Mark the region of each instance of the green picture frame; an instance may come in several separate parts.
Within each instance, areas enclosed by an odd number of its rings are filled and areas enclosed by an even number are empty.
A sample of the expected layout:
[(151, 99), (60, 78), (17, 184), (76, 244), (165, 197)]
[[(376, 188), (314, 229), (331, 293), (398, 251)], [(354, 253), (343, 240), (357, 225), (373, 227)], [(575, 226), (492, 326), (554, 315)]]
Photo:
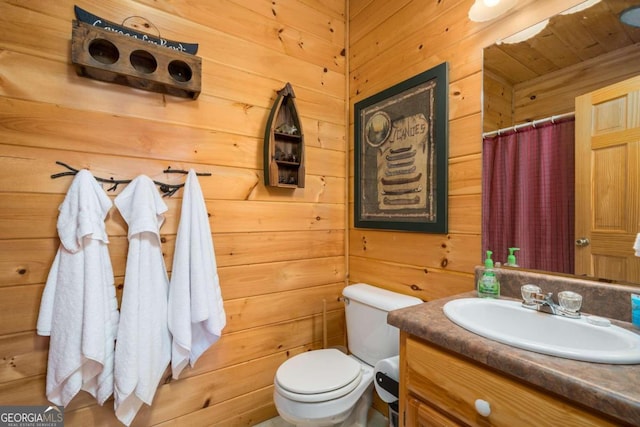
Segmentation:
[(448, 181), (448, 63), (441, 64), (356, 103), (354, 109), (354, 227), (437, 233), (448, 233), (447, 185)]

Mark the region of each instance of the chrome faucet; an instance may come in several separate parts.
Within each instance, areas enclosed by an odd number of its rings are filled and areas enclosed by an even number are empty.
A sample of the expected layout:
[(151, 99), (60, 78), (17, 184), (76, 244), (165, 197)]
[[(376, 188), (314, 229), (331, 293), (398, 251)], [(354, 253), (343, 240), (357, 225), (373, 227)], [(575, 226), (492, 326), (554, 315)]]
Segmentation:
[(538, 311), (546, 311), (545, 308), (548, 308), (550, 314), (557, 315), (560, 307), (553, 300), (553, 293), (550, 292), (546, 294), (540, 293), (535, 293), (533, 301), (537, 307), (536, 307)]
[(523, 299), (522, 306), (531, 309), (548, 313), (554, 315), (560, 315), (572, 318), (580, 318), (581, 315), (579, 311), (582, 303), (582, 296), (574, 292), (568, 291), (563, 291), (558, 294), (558, 298), (559, 304), (556, 304), (553, 299), (553, 293), (543, 293), (539, 287), (535, 285), (528, 284), (521, 287), (521, 292)]

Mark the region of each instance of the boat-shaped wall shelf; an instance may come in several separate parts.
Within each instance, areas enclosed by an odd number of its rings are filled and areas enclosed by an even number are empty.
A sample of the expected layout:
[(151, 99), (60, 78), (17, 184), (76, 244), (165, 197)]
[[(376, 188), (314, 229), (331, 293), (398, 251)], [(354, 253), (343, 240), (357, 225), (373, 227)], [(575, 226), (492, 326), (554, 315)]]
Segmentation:
[(295, 94), (291, 86), (288, 82), (285, 87), (277, 92), (277, 97), (271, 110), (265, 132), (264, 149), (264, 171), (265, 185), (274, 187), (295, 188), (303, 188), (305, 184), (305, 152), (303, 132), (295, 101)]
[(196, 56), (109, 31), (74, 19), (72, 35), (72, 61), (78, 75), (104, 81), (133, 87), (139, 89), (181, 97), (196, 99), (201, 91), (201, 58)]

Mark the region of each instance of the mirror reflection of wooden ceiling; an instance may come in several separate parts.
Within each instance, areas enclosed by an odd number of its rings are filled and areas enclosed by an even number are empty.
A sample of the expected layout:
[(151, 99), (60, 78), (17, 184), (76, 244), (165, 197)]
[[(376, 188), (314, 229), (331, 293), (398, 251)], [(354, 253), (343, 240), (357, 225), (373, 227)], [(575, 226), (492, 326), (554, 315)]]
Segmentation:
[(620, 49), (640, 49), (640, 29), (621, 23), (619, 19), (620, 12), (632, 6), (640, 5), (639, 0), (603, 0), (588, 9), (569, 15), (558, 15), (550, 19), (549, 23), (540, 33), (525, 41), (514, 44), (494, 44), (484, 50), (484, 61), (485, 69), (513, 85), (539, 77), (580, 63)]

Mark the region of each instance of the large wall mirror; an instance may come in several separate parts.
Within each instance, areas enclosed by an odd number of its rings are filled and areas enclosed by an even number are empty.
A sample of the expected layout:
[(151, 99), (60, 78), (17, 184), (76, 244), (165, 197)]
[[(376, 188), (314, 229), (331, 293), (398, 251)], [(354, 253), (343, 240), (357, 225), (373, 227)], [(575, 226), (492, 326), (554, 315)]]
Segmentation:
[[(494, 250), (495, 261), (506, 262), (507, 250), (503, 247), (497, 251), (492, 247), (485, 247), (487, 220), (485, 213), (491, 202), (488, 196), (505, 190), (496, 190), (487, 175), (487, 156), (502, 152), (503, 148), (488, 149), (487, 140), (492, 137), (521, 131), (533, 127), (542, 128), (550, 124), (570, 122), (564, 129), (554, 131), (574, 137), (573, 120), (577, 97), (640, 75), (640, 28), (621, 22), (621, 13), (640, 4), (639, 0), (589, 0), (531, 28), (500, 41), (484, 50), (483, 115), (483, 250)], [(565, 248), (563, 256), (571, 258), (580, 250), (581, 236), (576, 236), (573, 229), (574, 218), (567, 222), (565, 217), (573, 216), (574, 178), (573, 162), (592, 161), (574, 152), (571, 144), (569, 153), (554, 146), (548, 150), (536, 149), (515, 155), (528, 158), (543, 152), (542, 157), (553, 161), (549, 168), (556, 172), (550, 177), (551, 186), (564, 180), (569, 182), (570, 192), (558, 195), (567, 203), (554, 202), (554, 213), (547, 215), (563, 217), (545, 229), (505, 224), (504, 227), (521, 227), (530, 235), (508, 243), (507, 246), (519, 247), (523, 239), (546, 239), (546, 248), (561, 246)], [(640, 285), (640, 258), (632, 260), (634, 273), (630, 275), (623, 272), (624, 268), (612, 264), (605, 268), (607, 257), (601, 257), (602, 268), (596, 270), (594, 279)], [(552, 263), (533, 266), (522, 264), (523, 268), (584, 276), (572, 262), (559, 266)], [(606, 167), (613, 171), (628, 167), (615, 162), (615, 156), (611, 156)], [(538, 211), (535, 203), (525, 215)], [(536, 188), (526, 188), (525, 194), (533, 194)], [(568, 207), (560, 209), (563, 204)]]

